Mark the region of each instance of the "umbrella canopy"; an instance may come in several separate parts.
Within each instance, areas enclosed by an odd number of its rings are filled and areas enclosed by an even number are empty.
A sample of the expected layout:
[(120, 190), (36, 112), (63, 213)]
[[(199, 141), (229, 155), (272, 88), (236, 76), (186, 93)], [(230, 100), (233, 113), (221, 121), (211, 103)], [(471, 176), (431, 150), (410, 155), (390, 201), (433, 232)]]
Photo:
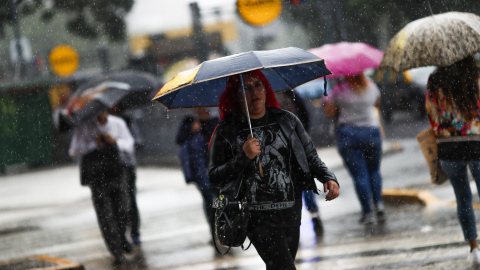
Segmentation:
[(394, 36), (386, 48), (384, 57), (379, 68), (390, 69), (396, 72), (400, 72), (412, 68), (424, 66), (448, 66), (468, 56), (480, 51), (480, 17), (472, 13), (454, 12), (449, 12), (441, 14), (434, 15), (416, 20), (409, 23)]
[(212, 60), (206, 61), (195, 68), (177, 74), (163, 86), (154, 98), (154, 100), (159, 102), (170, 109), (178, 108), (201, 107), (213, 107), (218, 106), (220, 94), (225, 90), (227, 78), (231, 75), (239, 74), (253, 70), (260, 69), (268, 80), (271, 85), (274, 92), (289, 90), (294, 88), (304, 83), (332, 73), (326, 67), (323, 59), (304, 50), (292, 47), (274, 50), (258, 51), (252, 51), (219, 58)]
[(365, 70), (371, 68), (376, 68), (380, 65), (383, 55), (382, 51), (362, 42), (338, 42), (340, 43), (328, 44), (322, 46), (310, 49), (308, 51), (318, 56), (323, 56), (326, 63), (333, 74), (328, 76), (330, 78), (349, 76), (361, 73)]
[(64, 124), (65, 122), (70, 126), (76, 126), (106, 110), (118, 106), (119, 110), (122, 110), (142, 105), (147, 104), (151, 101), (152, 92), (161, 86), (160, 80), (148, 73), (139, 71), (129, 70), (124, 71), (120, 71), (101, 76), (90, 81), (80, 85), (68, 101), (67, 106), (61, 115)]

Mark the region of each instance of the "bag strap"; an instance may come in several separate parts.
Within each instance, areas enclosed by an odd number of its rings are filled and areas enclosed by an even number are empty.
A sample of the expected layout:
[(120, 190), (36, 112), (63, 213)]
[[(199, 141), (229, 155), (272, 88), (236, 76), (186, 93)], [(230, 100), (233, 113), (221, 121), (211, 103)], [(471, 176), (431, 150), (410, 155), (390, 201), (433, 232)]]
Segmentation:
[(219, 249), (217, 245), (216, 237), (214, 236), (212, 240), (213, 240), (214, 245), (217, 252), (222, 255), (222, 256), (227, 254), (231, 248), (231, 246), (229, 246), (225, 253), (222, 253)]
[[(245, 196), (241, 201), (242, 208), (242, 212), (248, 217), (246, 218), (250, 218), (250, 216), (249, 209), (247, 201), (247, 196)], [(242, 250), (248, 250), (252, 243), (250, 239), (249, 240), (250, 242), (249, 245), (245, 248), (244, 249), (244, 245), (241, 246)], [(247, 229), (248, 228), (244, 228), (245, 232)], [(248, 191), (247, 195), (249, 193)]]
[(245, 249), (243, 243), (241, 247), (241, 248), (243, 248), (241, 249), (245, 251), (249, 249), (252, 243), (250, 239), (249, 238), (250, 243), (249, 244)]

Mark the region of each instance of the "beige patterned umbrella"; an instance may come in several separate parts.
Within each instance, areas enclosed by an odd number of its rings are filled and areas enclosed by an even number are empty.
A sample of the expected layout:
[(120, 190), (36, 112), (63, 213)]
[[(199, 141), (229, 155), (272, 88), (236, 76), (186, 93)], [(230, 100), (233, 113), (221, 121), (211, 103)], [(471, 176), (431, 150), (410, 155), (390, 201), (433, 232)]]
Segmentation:
[(468, 56), (480, 51), (480, 16), (471, 13), (455, 12), (441, 13), (443, 14), (434, 15), (416, 20), (409, 23), (393, 37), (385, 50), (384, 56), (380, 65), (379, 69), (390, 69), (396, 72), (404, 71), (414, 67), (427, 66), (447, 66)]

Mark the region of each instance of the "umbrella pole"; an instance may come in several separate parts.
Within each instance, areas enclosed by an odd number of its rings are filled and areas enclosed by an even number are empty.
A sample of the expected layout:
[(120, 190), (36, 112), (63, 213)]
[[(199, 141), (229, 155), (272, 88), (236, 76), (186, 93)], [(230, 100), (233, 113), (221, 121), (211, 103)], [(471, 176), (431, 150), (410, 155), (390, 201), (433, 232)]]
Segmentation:
[(248, 106), (246, 98), (246, 95), (244, 87), (243, 78), (242, 74), (239, 74), (240, 78), (240, 80), (242, 88), (243, 98), (244, 96), (245, 109), (248, 122), (251, 135), (252, 139), (253, 137), (253, 133), (251, 125), (251, 122), (249, 114)]
[[(246, 99), (246, 95), (244, 87), (243, 78), (242, 74), (240, 74), (240, 80), (242, 88), (242, 91), (244, 99), (245, 105), (245, 109), (249, 126), (251, 136), (253, 139), (253, 134), (250, 117), (249, 115), (248, 104)], [(263, 169), (261, 163), (261, 159), (258, 155), (256, 158), (258, 162), (258, 167), (261, 178), (262, 177), (264, 176)]]

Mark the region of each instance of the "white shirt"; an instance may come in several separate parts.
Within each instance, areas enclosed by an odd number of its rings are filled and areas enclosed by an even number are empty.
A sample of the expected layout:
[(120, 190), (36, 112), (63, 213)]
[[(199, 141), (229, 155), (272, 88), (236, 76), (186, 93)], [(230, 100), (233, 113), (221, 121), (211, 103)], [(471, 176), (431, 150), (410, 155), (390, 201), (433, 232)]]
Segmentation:
[(372, 81), (368, 79), (368, 85), (364, 92), (358, 93), (350, 88), (350, 86), (346, 83), (341, 84), (334, 88), (327, 98), (328, 101), (333, 103), (338, 106), (339, 112), (338, 124), (343, 124), (360, 127), (380, 127), (380, 122), (375, 112), (375, 104), (380, 96), (380, 92), (376, 84)]
[(135, 157), (134, 140), (124, 120), (118, 117), (112, 115), (108, 115), (106, 125), (101, 125), (95, 120), (89, 121), (74, 129), (74, 133), (69, 150), (69, 156), (76, 158), (81, 157), (97, 148), (96, 139), (100, 134), (108, 134), (114, 138), (118, 147), (120, 156), (127, 165), (134, 165), (135, 161)]

